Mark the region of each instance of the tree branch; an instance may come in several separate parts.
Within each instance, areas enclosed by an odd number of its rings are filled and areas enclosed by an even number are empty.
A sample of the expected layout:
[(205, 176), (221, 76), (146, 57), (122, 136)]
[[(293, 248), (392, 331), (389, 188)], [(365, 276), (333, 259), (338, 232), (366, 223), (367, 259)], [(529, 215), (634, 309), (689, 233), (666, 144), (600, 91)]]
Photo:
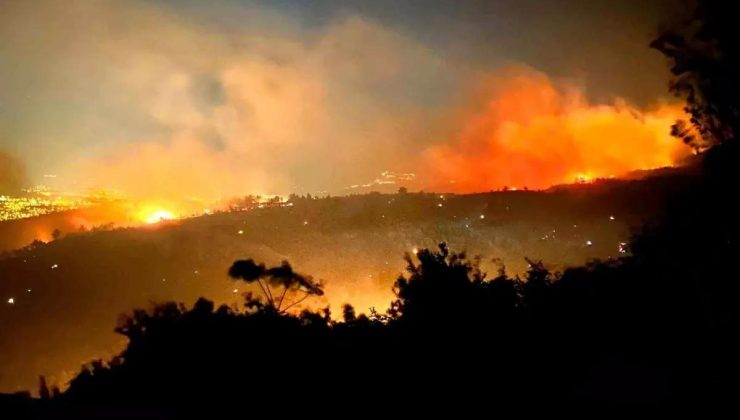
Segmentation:
[(273, 306), (274, 308), (274, 303), (264, 287), (264, 286), (262, 283), (261, 279), (257, 279), (257, 281), (259, 285), (269, 304)]
[(273, 307), (275, 307), (275, 301), (270, 289), (269, 284), (266, 280), (265, 285), (265, 286), (269, 295), (270, 300), (272, 303)]
[(288, 287), (284, 286), (284, 289), (281, 295), (279, 302), (277, 306), (278, 312), (280, 312), (280, 307), (282, 306), (283, 300), (288, 290)]
[(284, 309), (280, 312), (285, 312), (292, 307), (300, 303), (309, 297), (311, 295), (308, 293), (306, 293), (302, 298), (296, 301), (295, 301), (289, 305)]

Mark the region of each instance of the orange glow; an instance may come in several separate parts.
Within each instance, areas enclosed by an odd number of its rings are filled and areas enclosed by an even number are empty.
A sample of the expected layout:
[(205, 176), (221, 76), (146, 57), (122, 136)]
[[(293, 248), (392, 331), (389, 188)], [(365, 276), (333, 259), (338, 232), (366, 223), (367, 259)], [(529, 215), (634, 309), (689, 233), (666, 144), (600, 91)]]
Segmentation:
[(577, 173), (573, 179), (574, 182), (579, 183), (590, 183), (594, 181), (594, 177), (592, 174), (588, 173), (579, 173), (578, 175)]
[(165, 206), (160, 203), (141, 203), (137, 204), (133, 204), (132, 218), (135, 223), (155, 224), (176, 219), (180, 217), (177, 213), (174, 212), (170, 206)]
[(145, 219), (147, 224), (153, 224), (158, 223), (164, 221), (176, 219), (175, 218), (174, 214), (166, 210), (161, 209), (155, 211), (148, 214)]
[(426, 179), (431, 180), (431, 188), (444, 191), (471, 192), (513, 187), (539, 189), (562, 183), (590, 182), (594, 179), (625, 175), (631, 171), (671, 166), (691, 153), (690, 149), (670, 135), (670, 126), (685, 114), (679, 104), (661, 104), (648, 111), (643, 111), (619, 99), (608, 105), (592, 105), (579, 88), (557, 86), (545, 75), (532, 70), (515, 70), (502, 77), (495, 78), (480, 92), (473, 111), (463, 118), (453, 140), (427, 149), (423, 158)]

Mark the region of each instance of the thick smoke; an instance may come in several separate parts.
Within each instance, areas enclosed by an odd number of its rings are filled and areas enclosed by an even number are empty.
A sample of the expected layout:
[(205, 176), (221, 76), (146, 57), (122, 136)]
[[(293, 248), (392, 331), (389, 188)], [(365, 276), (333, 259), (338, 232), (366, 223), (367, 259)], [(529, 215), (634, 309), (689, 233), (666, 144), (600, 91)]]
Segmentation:
[[(244, 18), (238, 28), (225, 32), (221, 27), (195, 23), (166, 7), (134, 2), (96, 1), (83, 5), (48, 2), (33, 8), (16, 7), (15, 19), (7, 23), (18, 49), (11, 54), (30, 57), (44, 64), (33, 67), (39, 79), (55, 83), (53, 93), (71, 99), (64, 110), (57, 107), (47, 111), (64, 117), (53, 125), (35, 121), (27, 131), (50, 129), (32, 143), (47, 156), (64, 144), (51, 162), (34, 161), (37, 166), (54, 167), (60, 178), (81, 187), (115, 188), (141, 198), (219, 198), (235, 194), (340, 191), (349, 184), (372, 178), (385, 169), (405, 171), (412, 163), (407, 159), (441, 122), (446, 93), (445, 79), (454, 73), (448, 64), (418, 43), (374, 22), (349, 15), (310, 31), (297, 28), (285, 17), (277, 19), (264, 10), (245, 7)], [(33, 21), (55, 21), (41, 32), (33, 30)], [(33, 114), (42, 114), (45, 102)], [(53, 144), (42, 143), (51, 137)]]

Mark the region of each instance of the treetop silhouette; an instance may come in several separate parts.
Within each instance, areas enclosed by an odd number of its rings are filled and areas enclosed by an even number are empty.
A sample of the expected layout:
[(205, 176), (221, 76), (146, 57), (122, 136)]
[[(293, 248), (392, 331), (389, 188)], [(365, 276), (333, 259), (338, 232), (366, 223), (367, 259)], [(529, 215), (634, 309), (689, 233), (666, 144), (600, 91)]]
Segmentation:
[[(228, 272), (230, 278), (248, 283), (258, 283), (269, 308), (273, 309), (279, 313), (283, 313), (299, 304), (311, 296), (321, 296), (325, 293), (320, 282), (315, 282), (312, 277), (297, 273), (286, 260), (279, 265), (267, 269), (263, 263), (257, 264), (251, 259), (234, 261)], [(290, 302), (285, 301), (287, 296)]]

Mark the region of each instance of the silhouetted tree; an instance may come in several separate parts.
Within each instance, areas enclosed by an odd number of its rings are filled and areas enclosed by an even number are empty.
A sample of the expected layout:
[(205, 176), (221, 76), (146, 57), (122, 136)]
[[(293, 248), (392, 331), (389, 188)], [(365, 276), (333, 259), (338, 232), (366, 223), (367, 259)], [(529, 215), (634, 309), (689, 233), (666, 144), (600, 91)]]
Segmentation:
[(45, 377), (43, 375), (39, 377), (39, 397), (42, 399), (47, 400), (51, 398), (51, 393), (47, 385)]
[[(295, 272), (287, 261), (283, 261), (281, 265), (270, 268), (266, 268), (263, 264), (256, 264), (252, 259), (235, 261), (228, 273), (231, 278), (251, 283), (256, 282), (260, 287), (269, 307), (279, 313), (284, 312), (299, 304), (311, 296), (320, 296), (324, 293), (321, 284), (316, 282), (309, 276), (305, 276)], [(291, 301), (284, 307), (286, 295), (290, 295)]]
[(679, 23), (670, 25), (651, 45), (671, 60), (672, 64), (671, 71), (674, 77), (670, 85), (671, 92), (686, 100), (686, 110), (690, 116), (690, 122), (681, 121), (674, 126), (673, 133), (689, 144), (701, 150), (733, 139), (740, 130), (740, 66), (738, 50), (740, 45), (737, 41), (737, 19), (732, 2), (716, 0), (700, 0), (696, 9), (690, 18)]
[(346, 323), (350, 323), (356, 321), (357, 317), (353, 306), (349, 304), (345, 304), (343, 307), (343, 319)]

